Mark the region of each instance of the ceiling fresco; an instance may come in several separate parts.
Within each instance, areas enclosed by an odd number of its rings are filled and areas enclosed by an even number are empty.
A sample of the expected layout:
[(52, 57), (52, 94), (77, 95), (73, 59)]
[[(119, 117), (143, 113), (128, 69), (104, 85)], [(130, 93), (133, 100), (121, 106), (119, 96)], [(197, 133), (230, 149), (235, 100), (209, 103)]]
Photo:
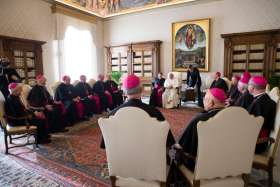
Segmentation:
[(103, 18), (130, 13), (142, 11), (151, 9), (156, 8), (167, 6), (184, 3), (196, 1), (199, 1), (197, 0), (55, 0), (55, 1), (63, 4), (86, 12)]

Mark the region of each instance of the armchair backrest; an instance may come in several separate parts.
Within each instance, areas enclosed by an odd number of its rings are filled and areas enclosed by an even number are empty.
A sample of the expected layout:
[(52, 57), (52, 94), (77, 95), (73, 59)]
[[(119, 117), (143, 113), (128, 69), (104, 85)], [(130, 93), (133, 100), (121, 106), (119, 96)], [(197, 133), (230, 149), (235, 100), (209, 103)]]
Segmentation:
[(91, 79), (88, 81), (88, 85), (89, 84), (92, 89), (93, 87), (96, 82), (96, 80), (95, 79)]
[(57, 87), (63, 82), (60, 81), (58, 81), (52, 85), (51, 88), (53, 92), (54, 97), (55, 95), (55, 94)]
[(172, 74), (173, 74), (175, 79), (177, 79), (180, 86), (182, 85), (182, 73), (180, 72), (172, 72)]
[(274, 159), (275, 159), (278, 148), (279, 150), (280, 140), (280, 129), (279, 131), (280, 127), (280, 108), (279, 95), (278, 97), (277, 108), (276, 113), (274, 125), (274, 130), (271, 132), (270, 137), (272, 137), (275, 141), (275, 143), (271, 145), (269, 152), (269, 156), (273, 158)]
[(230, 89), (232, 84), (230, 80), (226, 77), (222, 77), (222, 79), (226, 82), (228, 89)]
[(74, 86), (76, 86), (79, 82), (79, 80), (74, 80), (72, 84)]
[(279, 92), (279, 88), (278, 87), (274, 87), (271, 91), (268, 92), (268, 96), (269, 95), (271, 99), (277, 103), (278, 103), (280, 95)]
[(0, 121), (3, 126), (5, 125), (4, 117), (5, 113), (5, 112), (4, 108), (5, 98), (1, 91), (0, 92)]
[(165, 182), (167, 174), (166, 167), (166, 142), (169, 129), (169, 125), (167, 121), (160, 122), (156, 118), (152, 118), (142, 109), (134, 107), (125, 107), (117, 111), (115, 115), (108, 118), (100, 118), (98, 121), (105, 142), (107, 158), (110, 176), (118, 176), (128, 178), (142, 179), (149, 181), (160, 181)]
[(258, 135), (260, 131), (263, 121), (263, 117), (255, 117), (251, 115), (244, 109), (240, 107), (230, 107), (221, 111), (212, 118), (204, 122), (199, 122), (197, 127), (198, 135), (198, 145), (197, 160), (195, 170), (195, 180), (222, 178), (230, 176), (238, 176), (242, 174), (249, 174), (251, 170)]

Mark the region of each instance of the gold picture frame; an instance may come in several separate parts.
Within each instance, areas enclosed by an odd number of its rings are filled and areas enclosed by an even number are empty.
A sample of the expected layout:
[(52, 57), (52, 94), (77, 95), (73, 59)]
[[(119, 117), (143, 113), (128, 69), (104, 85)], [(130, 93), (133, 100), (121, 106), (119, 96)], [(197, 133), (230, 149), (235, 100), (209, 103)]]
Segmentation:
[(209, 67), (210, 61), (209, 63), (210, 52), (209, 48), (210, 44), (210, 25), (211, 19), (207, 18), (205, 19), (194, 20), (188, 21), (178, 22), (172, 23), (172, 70), (180, 72), (186, 72), (189, 65), (192, 65), (199, 68), (200, 71), (205, 72), (209, 72)]

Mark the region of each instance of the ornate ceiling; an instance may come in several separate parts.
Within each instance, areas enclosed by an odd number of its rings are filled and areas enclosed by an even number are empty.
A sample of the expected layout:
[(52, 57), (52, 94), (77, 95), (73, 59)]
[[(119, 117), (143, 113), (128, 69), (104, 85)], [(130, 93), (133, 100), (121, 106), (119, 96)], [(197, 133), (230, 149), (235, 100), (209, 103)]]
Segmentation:
[(55, 0), (56, 2), (79, 10), (99, 17), (104, 18), (130, 13), (142, 11), (151, 9), (178, 4), (190, 2), (199, 1), (200, 0)]

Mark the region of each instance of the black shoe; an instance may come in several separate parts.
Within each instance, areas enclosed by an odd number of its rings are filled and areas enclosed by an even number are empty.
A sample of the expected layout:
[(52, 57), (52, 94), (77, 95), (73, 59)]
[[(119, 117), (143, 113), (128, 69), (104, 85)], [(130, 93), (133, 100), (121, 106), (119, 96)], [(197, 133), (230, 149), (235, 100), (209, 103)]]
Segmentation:
[(38, 140), (38, 144), (47, 144), (51, 142), (51, 140), (49, 139), (44, 139), (42, 140)]

